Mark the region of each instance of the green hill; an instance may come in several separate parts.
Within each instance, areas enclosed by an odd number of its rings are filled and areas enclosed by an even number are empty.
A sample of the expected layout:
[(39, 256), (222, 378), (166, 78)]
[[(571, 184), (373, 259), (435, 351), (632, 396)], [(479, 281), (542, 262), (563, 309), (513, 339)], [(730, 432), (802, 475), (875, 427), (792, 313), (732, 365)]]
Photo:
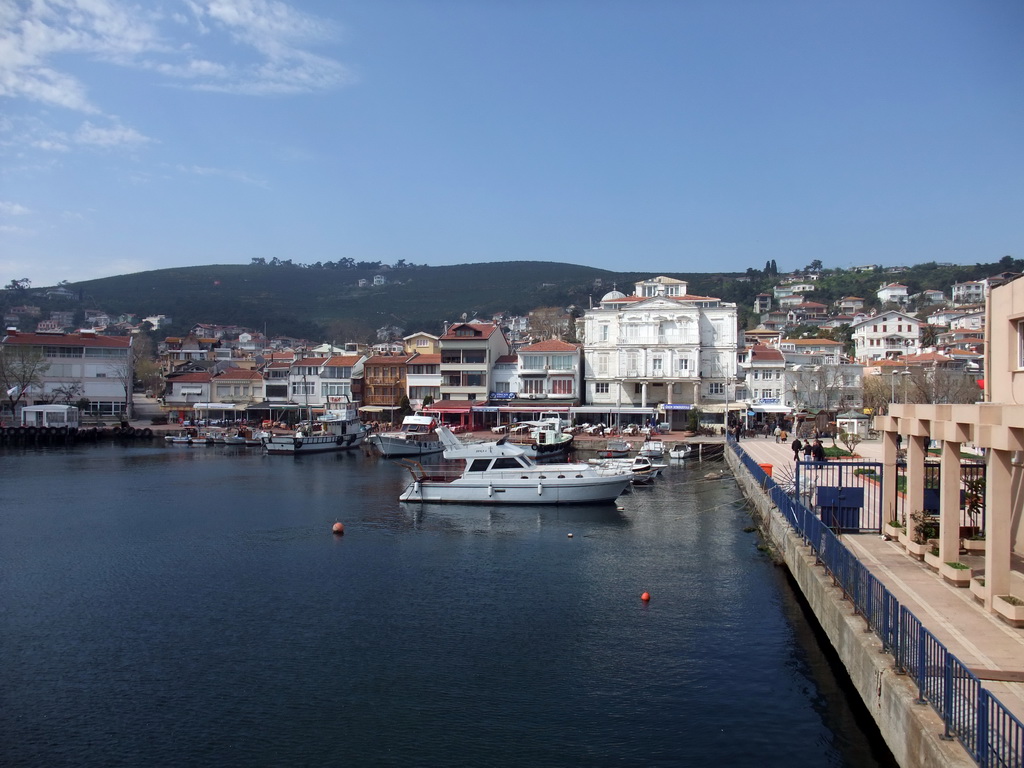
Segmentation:
[[(753, 267), (744, 273), (670, 273), (650, 271), (619, 273), (572, 264), (522, 261), (432, 267), (400, 264), (390, 267), (375, 264), (333, 265), (298, 265), (287, 262), (171, 268), (65, 284), (77, 298), (46, 298), (40, 289), (11, 288), (0, 292), (0, 303), (5, 311), (18, 304), (38, 305), (46, 318), (53, 309), (75, 312), (75, 325), (82, 325), (85, 309), (99, 309), (115, 317), (122, 314), (171, 316), (175, 324), (161, 333), (180, 334), (196, 323), (235, 324), (277, 335), (290, 335), (316, 340), (369, 340), (382, 326), (396, 326), (407, 331), (441, 332), (445, 322), (504, 313), (523, 315), (538, 307), (588, 308), (614, 286), (629, 294), (633, 283), (660, 273), (688, 281), (690, 292), (738, 303), (741, 327), (755, 327), (757, 320), (751, 310), (756, 293), (769, 291), (782, 277)], [(842, 296), (858, 295), (875, 304), (875, 292), (882, 283), (901, 282), (913, 293), (932, 287), (948, 293), (953, 282), (983, 278), (1005, 270), (1024, 271), (1024, 261), (1006, 257), (992, 264), (960, 265), (919, 264), (897, 272), (880, 270), (863, 272), (823, 269), (808, 299), (829, 305)], [(359, 280), (372, 281), (377, 274), (385, 277), (385, 285), (359, 287)]]

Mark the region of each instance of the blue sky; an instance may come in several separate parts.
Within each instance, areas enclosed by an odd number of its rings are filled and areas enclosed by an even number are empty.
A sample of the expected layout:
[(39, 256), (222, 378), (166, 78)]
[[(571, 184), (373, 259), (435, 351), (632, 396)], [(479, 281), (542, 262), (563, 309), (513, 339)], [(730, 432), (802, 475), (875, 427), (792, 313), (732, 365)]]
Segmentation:
[(799, 268), (818, 258), (827, 266), (940, 262), (972, 263), (1024, 256), (1024, 8), (1020, 0), (802, 0), (476, 0), (130, 0), (9, 0), (0, 6), (0, 282), (28, 277), (35, 286), (176, 266), (249, 262), (254, 256), (308, 263), (345, 259), (437, 265), (510, 260), (558, 261), (624, 271), (667, 272), (742, 271), (775, 259), (780, 269)]

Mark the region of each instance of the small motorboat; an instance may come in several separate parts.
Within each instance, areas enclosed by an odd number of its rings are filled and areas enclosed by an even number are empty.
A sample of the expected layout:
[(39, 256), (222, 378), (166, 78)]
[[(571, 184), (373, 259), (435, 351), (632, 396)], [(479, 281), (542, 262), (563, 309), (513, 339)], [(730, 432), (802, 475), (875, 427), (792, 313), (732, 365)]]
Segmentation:
[(687, 443), (680, 443), (673, 446), (668, 453), (670, 459), (677, 460), (685, 459), (691, 455), (693, 449), (691, 445)]
[(632, 443), (617, 439), (612, 439), (607, 442), (605, 449), (598, 451), (597, 456), (602, 459), (611, 459), (624, 458), (628, 457), (632, 447)]

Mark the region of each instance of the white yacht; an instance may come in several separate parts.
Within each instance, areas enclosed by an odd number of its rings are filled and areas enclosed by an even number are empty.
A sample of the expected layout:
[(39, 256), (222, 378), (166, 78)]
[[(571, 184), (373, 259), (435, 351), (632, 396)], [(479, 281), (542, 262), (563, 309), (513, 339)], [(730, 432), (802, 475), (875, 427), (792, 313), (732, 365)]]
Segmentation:
[(406, 460), (402, 462), (410, 471), (412, 480), (399, 497), (400, 501), (417, 502), (478, 504), (576, 504), (610, 502), (615, 500), (631, 482), (633, 473), (627, 468), (614, 472), (601, 473), (594, 467), (584, 463), (537, 464), (528, 456), (523, 448), (509, 443), (505, 437), (497, 441), (463, 444), (446, 426), (439, 426), (436, 431), (444, 447), (444, 459), (462, 464), (454, 470), (425, 468), (417, 462)]

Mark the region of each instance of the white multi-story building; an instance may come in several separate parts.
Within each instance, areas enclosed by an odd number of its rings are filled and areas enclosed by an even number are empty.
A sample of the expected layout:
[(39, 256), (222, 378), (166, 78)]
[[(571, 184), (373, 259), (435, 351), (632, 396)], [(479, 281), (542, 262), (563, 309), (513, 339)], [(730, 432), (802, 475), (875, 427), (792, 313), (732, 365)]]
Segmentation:
[(541, 400), (574, 401), (579, 400), (580, 362), (580, 345), (558, 340), (547, 340), (519, 348), (518, 360), (519, 399)]
[(506, 337), (498, 326), (484, 323), (458, 323), (453, 325), (440, 337), (441, 359), (440, 367), (441, 381), (440, 392), (443, 400), (458, 401), (472, 401), (482, 404), (486, 403), (493, 388), (491, 384), (492, 369), (499, 357), (512, 353)]
[(605, 295), (598, 306), (588, 310), (577, 323), (584, 346), (584, 396), (588, 403), (616, 409), (632, 407), (644, 409), (660, 405), (667, 416), (696, 406), (706, 411), (725, 413), (726, 408), (741, 409), (737, 402), (737, 368), (738, 338), (736, 305), (711, 297), (689, 295), (685, 281), (664, 277), (657, 277), (636, 283), (633, 296), (614, 291)]
[(876, 293), (878, 300), (882, 303), (906, 304), (908, 300), (908, 289), (906, 285), (895, 283), (883, 284)]
[(912, 316), (896, 311), (888, 311), (864, 319), (851, 325), (856, 360), (866, 363), (877, 360), (920, 353), (920, 334), (921, 322)]
[[(90, 331), (75, 333), (25, 333), (9, 329), (0, 344), (0, 353), (11, 356), (15, 364), (8, 367), (8, 376), (4, 380), (12, 390), (16, 385), (21, 390), (18, 400), (21, 405), (60, 402), (74, 403), (83, 399), (88, 400), (87, 413), (97, 417), (118, 417), (130, 410), (133, 379), (132, 337), (103, 336)], [(27, 387), (17, 380), (17, 358), (22, 355), (39, 356), (42, 360), (39, 377)]]
[(952, 302), (955, 306), (959, 306), (973, 304), (979, 304), (985, 301), (987, 285), (986, 281), (982, 280), (978, 281), (969, 281), (953, 284), (951, 294)]

